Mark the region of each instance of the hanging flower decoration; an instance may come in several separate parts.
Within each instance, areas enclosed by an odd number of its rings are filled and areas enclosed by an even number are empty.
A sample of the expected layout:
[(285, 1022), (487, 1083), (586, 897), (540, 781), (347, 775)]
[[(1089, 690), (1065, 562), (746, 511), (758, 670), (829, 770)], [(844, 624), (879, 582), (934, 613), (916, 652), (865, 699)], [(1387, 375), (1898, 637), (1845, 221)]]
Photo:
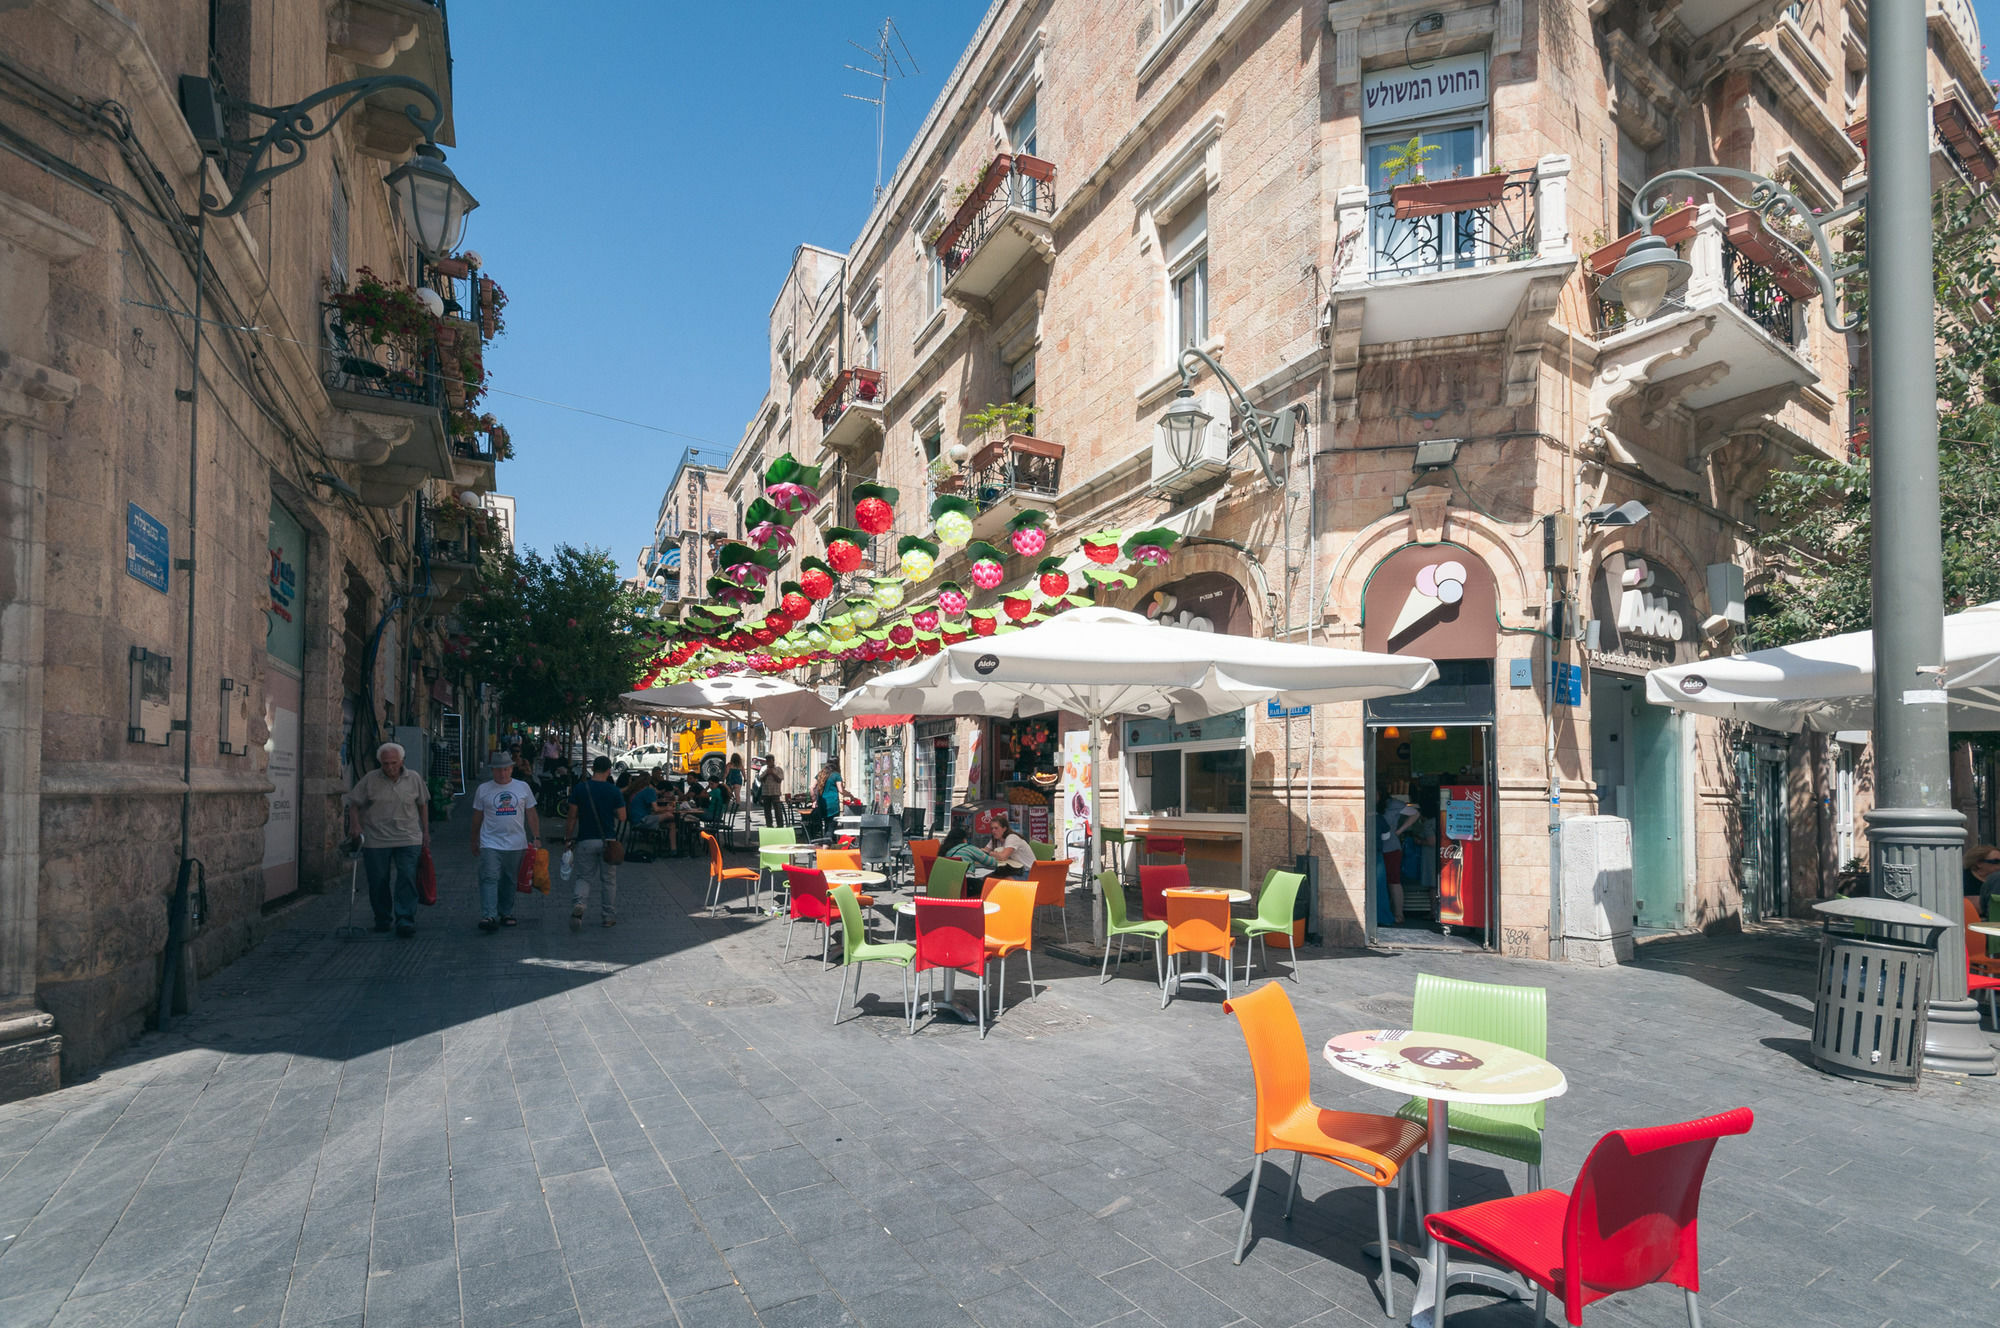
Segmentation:
[(1170, 561), (1172, 549), (1181, 537), (1178, 533), (1166, 527), (1156, 527), (1141, 531), (1127, 539), (1123, 546), (1125, 554), (1134, 561), (1150, 566), (1164, 566)]
[(801, 560), (801, 571), (798, 584), (799, 590), (807, 599), (817, 602), (829, 599), (835, 588), (834, 575), (828, 564), (815, 557), (808, 557)]
[(1021, 512), (1009, 522), (1010, 540), (1014, 553), (1024, 557), (1039, 557), (1047, 546), (1046, 514), (1038, 510), (1029, 509)]
[(860, 629), (850, 616), (843, 614), (828, 620), (826, 627), (834, 643), (845, 643), (853, 641), (857, 636)]
[(862, 532), (842, 526), (833, 526), (827, 530), (827, 561), (835, 572), (845, 574), (853, 572), (859, 568), (864, 558), (864, 548), (869, 538)]
[(937, 630), (939, 623), (939, 615), (936, 609), (927, 608), (915, 611), (911, 616), (911, 621), (918, 630), (932, 632)]
[(1124, 537), (1120, 529), (1103, 529), (1080, 537), (1080, 549), (1092, 563), (1105, 566), (1115, 563), (1119, 557), (1121, 543)]
[(791, 514), (781, 511), (762, 497), (753, 500), (744, 513), (747, 542), (758, 549), (771, 549), (788, 550), (796, 545), (796, 540), (789, 528), (794, 518)]
[(778, 510), (794, 517), (808, 510), (819, 499), (816, 490), (820, 477), (819, 468), (804, 465), (788, 452), (775, 460), (765, 473), (765, 495)]
[(893, 611), (903, 603), (904, 597), (903, 581), (895, 577), (873, 578), (872, 584), (871, 597), (877, 608), (884, 612)]
[(1017, 621), (1024, 619), (1032, 612), (1033, 606), (1031, 599), (1024, 593), (1014, 594), (1010, 593), (1002, 598), (1002, 608), (1008, 618)]
[(963, 588), (956, 582), (947, 581), (939, 587), (937, 602), (938, 610), (947, 618), (957, 618), (965, 612), (967, 601)]
[(865, 631), (874, 628), (880, 620), (880, 612), (872, 601), (866, 598), (854, 597), (847, 601), (847, 617), (859, 628)]
[(939, 544), (946, 548), (961, 548), (970, 540), (973, 532), (973, 520), (976, 510), (968, 500), (959, 496), (946, 495), (935, 498), (930, 509), (934, 536)]
[(927, 657), (936, 655), (942, 647), (942, 641), (936, 633), (921, 633), (917, 635), (915, 645), (919, 654)]
[(738, 583), (723, 575), (709, 577), (706, 586), (709, 596), (724, 605), (753, 605), (761, 601), (764, 593), (761, 584), (753, 588)]
[(898, 622), (889, 629), (889, 640), (899, 647), (910, 644), (915, 637), (915, 631), (909, 622)]
[(794, 625), (794, 620), (780, 612), (775, 611), (767, 615), (764, 625), (776, 635), (781, 637), (791, 632)]
[(970, 620), (975, 635), (983, 637), (994, 635), (998, 625), (998, 619), (992, 609), (980, 609), (971, 611)]
[(974, 541), (967, 546), (967, 553), (972, 559), (970, 578), (979, 590), (996, 590), (1005, 579), (1004, 556), (999, 549), (983, 541)]
[(852, 491), (854, 499), (853, 518), (856, 526), (870, 535), (886, 535), (894, 527), (895, 515), (893, 505), (898, 497), (898, 489), (870, 482), (855, 484)]
[(902, 575), (912, 583), (919, 583), (931, 576), (939, 550), (937, 545), (917, 535), (909, 535), (898, 541), (897, 547)]
[(1060, 599), (1067, 594), (1071, 580), (1064, 569), (1063, 560), (1055, 557), (1046, 557), (1038, 565), (1038, 586), (1044, 598), (1050, 600)]
[(779, 606), (780, 612), (796, 622), (805, 619), (811, 611), (811, 601), (802, 591), (798, 582), (785, 580), (780, 587), (781, 597)]

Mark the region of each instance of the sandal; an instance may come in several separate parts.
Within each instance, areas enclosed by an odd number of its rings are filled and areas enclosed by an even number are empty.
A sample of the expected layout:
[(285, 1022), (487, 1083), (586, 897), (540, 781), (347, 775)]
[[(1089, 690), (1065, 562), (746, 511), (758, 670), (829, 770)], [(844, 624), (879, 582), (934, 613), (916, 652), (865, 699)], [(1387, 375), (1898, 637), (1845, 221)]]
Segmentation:
[(478, 927), (481, 931), (489, 934), (497, 930), (498, 924), (497, 919), (490, 917), (482, 917), (478, 923)]
[(503, 927), (514, 927), (519, 925), (517, 918), (512, 915), (507, 915), (499, 918), (499, 925)]

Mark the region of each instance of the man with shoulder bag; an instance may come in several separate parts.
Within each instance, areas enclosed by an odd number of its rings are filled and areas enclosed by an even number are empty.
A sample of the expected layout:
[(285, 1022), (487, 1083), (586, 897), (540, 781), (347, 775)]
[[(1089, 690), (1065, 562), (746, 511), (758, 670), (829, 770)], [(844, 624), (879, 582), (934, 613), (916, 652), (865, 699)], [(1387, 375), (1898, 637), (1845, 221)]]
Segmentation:
[[(601, 926), (608, 928), (616, 925), (615, 906), (617, 867), (624, 857), (624, 844), (617, 837), (618, 829), (628, 818), (624, 801), (611, 779), (611, 761), (602, 754), (593, 760), (591, 777), (573, 786), (564, 832), (573, 853), (571, 931), (579, 930), (585, 917), (591, 881), (595, 878), (600, 886)], [(577, 838), (580, 826), (585, 837)]]

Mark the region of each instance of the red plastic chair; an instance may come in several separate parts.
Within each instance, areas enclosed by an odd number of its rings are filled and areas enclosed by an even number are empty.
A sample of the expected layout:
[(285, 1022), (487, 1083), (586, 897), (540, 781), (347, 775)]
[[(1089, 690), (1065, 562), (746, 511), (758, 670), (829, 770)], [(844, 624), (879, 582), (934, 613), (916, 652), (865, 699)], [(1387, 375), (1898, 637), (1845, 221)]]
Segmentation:
[[(1969, 956), (1967, 975), (1968, 995), (1972, 997), (1977, 1008), (1983, 998), (1996, 1029), (2000, 1029), (2000, 1004), (1994, 1003), (2000, 1000), (2000, 976), (1994, 976), (1976, 967)], [(1968, 933), (1968, 946), (1972, 940), (1978, 933)]]
[(1186, 889), (1191, 883), (1187, 868), (1183, 865), (1142, 866), (1139, 869), (1143, 919), (1149, 921), (1167, 921), (1165, 892), (1170, 889)]
[(1179, 860), (1179, 865), (1184, 867), (1186, 862), (1186, 850), (1184, 838), (1179, 836), (1165, 836), (1147, 835), (1142, 837), (1140, 857), (1142, 865), (1148, 856), (1173, 856)]
[[(1561, 1298), (1569, 1325), (1581, 1325), (1583, 1306), (1615, 1293), (1662, 1281), (1682, 1287), (1691, 1328), (1700, 1328), (1697, 1293), (1699, 1284), (1698, 1207), (1705, 1171), (1718, 1139), (1748, 1132), (1755, 1120), (1750, 1108), (1737, 1108), (1718, 1115), (1677, 1124), (1613, 1131), (1603, 1136), (1587, 1158), (1570, 1193), (1547, 1189), (1434, 1214), (1425, 1220), (1426, 1231), (1439, 1242), (1435, 1285), (1448, 1287), (1448, 1245), (1512, 1269), (1538, 1285), (1537, 1322), (1541, 1322), (1549, 1291)], [(1441, 1292), (1434, 1322), (1443, 1328), (1446, 1306)]]
[(823, 934), (823, 963), (827, 962), (830, 954), (830, 927), (838, 916), (836, 907), (829, 895), (826, 878), (821, 870), (788, 866), (783, 869), (786, 877), (790, 904), (784, 956), (788, 960), (790, 942), (793, 928), (800, 919), (820, 923)]
[[(941, 968), (965, 973), (979, 979), (979, 1020), (982, 1039), (987, 1033), (985, 909), (982, 901), (920, 897), (915, 900), (915, 974)], [(912, 1005), (910, 1032), (915, 1033), (916, 1004)]]

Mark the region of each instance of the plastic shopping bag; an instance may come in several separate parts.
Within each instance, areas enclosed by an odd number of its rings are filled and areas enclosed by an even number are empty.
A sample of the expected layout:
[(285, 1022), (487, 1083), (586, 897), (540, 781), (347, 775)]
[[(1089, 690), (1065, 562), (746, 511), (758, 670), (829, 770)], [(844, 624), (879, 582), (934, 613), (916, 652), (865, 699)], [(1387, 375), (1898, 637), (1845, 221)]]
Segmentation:
[(524, 851), (520, 859), (516, 883), (517, 893), (530, 893), (533, 889), (533, 850)]
[(437, 902), (437, 883), (434, 863), (429, 849), (426, 845), (421, 852), (415, 879), (415, 888), (420, 904), (428, 906), (435, 906)]
[(534, 848), (524, 855), (524, 859), (532, 859), (531, 877), (534, 888), (544, 895), (548, 894), (551, 888), (549, 864), (549, 854), (546, 849)]

